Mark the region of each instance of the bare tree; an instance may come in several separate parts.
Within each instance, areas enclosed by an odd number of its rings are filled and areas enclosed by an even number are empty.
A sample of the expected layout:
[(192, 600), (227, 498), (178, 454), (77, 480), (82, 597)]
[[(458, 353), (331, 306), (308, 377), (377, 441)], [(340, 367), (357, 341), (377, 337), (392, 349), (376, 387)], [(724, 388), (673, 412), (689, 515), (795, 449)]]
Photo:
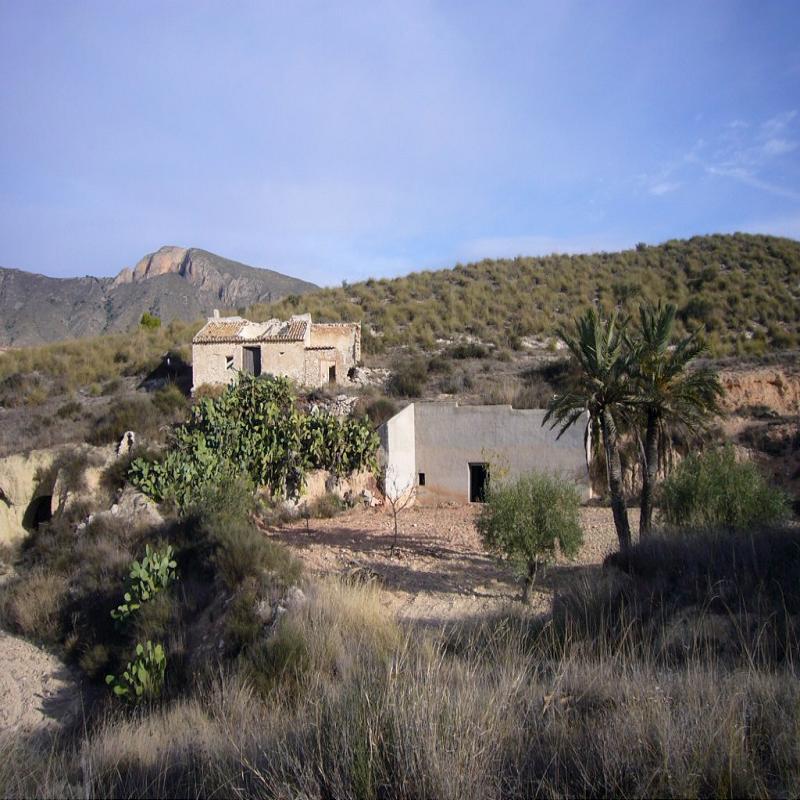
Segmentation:
[(412, 480), (403, 480), (398, 474), (394, 467), (387, 467), (384, 477), (383, 493), (393, 515), (393, 523), (394, 537), (390, 552), (394, 553), (397, 547), (398, 535), (398, 514), (411, 504), (416, 496), (416, 487)]

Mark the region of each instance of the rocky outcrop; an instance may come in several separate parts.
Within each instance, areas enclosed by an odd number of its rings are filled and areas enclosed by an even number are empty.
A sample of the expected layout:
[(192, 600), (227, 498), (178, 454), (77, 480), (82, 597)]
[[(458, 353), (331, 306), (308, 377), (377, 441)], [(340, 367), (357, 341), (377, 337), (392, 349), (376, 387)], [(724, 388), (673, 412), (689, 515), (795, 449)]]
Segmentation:
[(800, 374), (776, 367), (722, 371), (720, 377), (725, 392), (722, 402), (724, 410), (732, 412), (762, 408), (783, 416), (800, 414)]
[(0, 543), (12, 543), (25, 537), (42, 522), (49, 520), (55, 513), (67, 510), (78, 503), (92, 501), (100, 488), (102, 471), (115, 456), (112, 447), (100, 447), (66, 445), (58, 447), (31, 451), (0, 459), (0, 487), (2, 494), (0, 501)]

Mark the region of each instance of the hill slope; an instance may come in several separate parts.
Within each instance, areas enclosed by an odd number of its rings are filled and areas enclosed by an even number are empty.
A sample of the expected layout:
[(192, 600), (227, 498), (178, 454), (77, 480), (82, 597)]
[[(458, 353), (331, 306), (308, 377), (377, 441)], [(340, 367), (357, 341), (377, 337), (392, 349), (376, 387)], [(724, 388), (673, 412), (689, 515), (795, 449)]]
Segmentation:
[(402, 278), (374, 280), (316, 292), (254, 309), (253, 317), (285, 316), (302, 308), (321, 320), (364, 320), (376, 334), (373, 338), (365, 327), (364, 352), (378, 352), (393, 345), (408, 344), (430, 349), (436, 340), (471, 336), (505, 347), (517, 348), (523, 336), (552, 336), (559, 325), (567, 323), (580, 309), (596, 302), (634, 316), (641, 301), (662, 299), (677, 304), (682, 328), (706, 327), (711, 350), (718, 355), (785, 349), (800, 345), (800, 241), (759, 235), (736, 234), (701, 236), (615, 253), (488, 260), (449, 269), (416, 273)]
[(164, 247), (155, 253), (146, 255), (133, 269), (124, 269), (115, 279), (86, 277), (69, 279), (58, 279), (14, 269), (0, 268), (0, 345), (28, 345), (132, 329), (146, 310), (167, 321), (177, 320), (191, 321), (208, 315), (213, 308), (239, 308), (317, 289), (315, 285), (271, 270), (254, 268), (195, 248)]

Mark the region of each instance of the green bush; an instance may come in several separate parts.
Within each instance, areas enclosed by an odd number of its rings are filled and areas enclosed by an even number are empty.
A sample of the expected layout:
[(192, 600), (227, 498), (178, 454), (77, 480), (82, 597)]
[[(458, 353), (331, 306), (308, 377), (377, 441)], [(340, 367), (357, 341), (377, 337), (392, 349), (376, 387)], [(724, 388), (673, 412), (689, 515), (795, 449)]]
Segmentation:
[(129, 479), (143, 492), (158, 502), (169, 499), (185, 510), (201, 497), (207, 485), (225, 482), (243, 472), (255, 486), (265, 487), (276, 497), (296, 496), (302, 488), (308, 469), (326, 469), (340, 476), (363, 469), (374, 469), (379, 438), (365, 420), (339, 419), (327, 413), (300, 414), (289, 381), (284, 378), (267, 376), (257, 377), (242, 374), (218, 399), (205, 398), (194, 406), (190, 420), (175, 430), (169, 450), (161, 460), (136, 459), (132, 462)]
[(479, 359), (486, 358), (489, 353), (488, 349), (483, 345), (476, 343), (461, 343), (454, 346), (450, 349), (448, 354), (451, 358), (459, 360), (470, 359)]
[(664, 482), (662, 488), (661, 517), (667, 525), (677, 528), (722, 528), (738, 530), (757, 525), (767, 525), (785, 520), (789, 515), (789, 505), (786, 495), (776, 487), (770, 486), (756, 465), (751, 462), (739, 462), (732, 447), (727, 447), (690, 456), (683, 460)]
[(505, 557), (524, 579), (523, 600), (527, 601), (530, 589), (540, 566), (546, 565), (554, 560), (558, 551), (567, 556), (575, 555), (584, 541), (579, 514), (580, 496), (576, 487), (569, 482), (552, 474), (533, 472), (510, 483), (494, 485), (490, 482), (485, 505), (477, 523), (479, 532), (486, 548)]
[(385, 397), (379, 397), (368, 403), (365, 409), (365, 414), (375, 428), (377, 428), (397, 413), (397, 406), (393, 401)]
[(387, 389), (391, 395), (405, 397), (418, 397), (422, 395), (427, 381), (428, 370), (425, 361), (419, 357), (414, 359), (402, 362), (395, 365), (387, 385)]
[(97, 423), (89, 437), (91, 444), (100, 445), (110, 443), (117, 443), (127, 431), (133, 431), (140, 435), (151, 435), (157, 430), (158, 418), (149, 399), (136, 397), (119, 401), (115, 401), (111, 408)]
[(206, 543), (210, 552), (209, 561), (214, 572), (228, 589), (234, 590), (249, 578), (267, 579), (276, 587), (288, 587), (298, 580), (301, 572), (299, 562), (284, 548), (268, 539), (252, 520), (254, 504), (252, 483), (245, 476), (236, 478), (229, 477), (218, 483), (205, 485), (201, 495), (188, 511), (191, 526), (197, 538)]
[(142, 328), (150, 330), (153, 330), (161, 327), (161, 319), (157, 316), (145, 311), (142, 315), (139, 323)]
[(152, 405), (164, 416), (184, 416), (189, 406), (187, 398), (177, 385), (173, 383), (170, 383), (165, 386), (154, 393), (152, 397)]

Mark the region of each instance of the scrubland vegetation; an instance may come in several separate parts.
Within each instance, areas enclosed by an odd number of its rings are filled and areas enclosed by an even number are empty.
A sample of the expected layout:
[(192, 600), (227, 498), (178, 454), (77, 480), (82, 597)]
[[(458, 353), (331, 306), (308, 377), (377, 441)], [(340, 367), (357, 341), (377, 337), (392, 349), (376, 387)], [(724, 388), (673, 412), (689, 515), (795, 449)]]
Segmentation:
[[(270, 636), (261, 622), (248, 622), (249, 604), (232, 600), (221, 666), (194, 669), (179, 680), (169, 679), (161, 698), (132, 713), (106, 702), (89, 709), (90, 720), (52, 746), (20, 739), (2, 743), (0, 787), (5, 795), (92, 796), (392, 797), (483, 798), (546, 796), (795, 796), (800, 789), (800, 754), (796, 739), (800, 698), (797, 681), (800, 545), (797, 530), (750, 530), (743, 534), (707, 533), (654, 538), (635, 546), (600, 571), (589, 570), (563, 582), (550, 615), (540, 618), (519, 608), (437, 632), (400, 628), (384, 611), (373, 587), (350, 586), (335, 580), (307, 585), (305, 602), (287, 610)], [(178, 553), (181, 582), (189, 580), (188, 559)]]
[(703, 325), (709, 332), (709, 345), (713, 354), (755, 354), (797, 346), (800, 323), (797, 282), (800, 277), (800, 245), (792, 240), (740, 234), (698, 237), (616, 253), (493, 260), (458, 266), (451, 270), (427, 271), (396, 279), (371, 280), (284, 299), (279, 303), (250, 311), (257, 317), (284, 317), (298, 311), (310, 311), (315, 319), (336, 321), (361, 320), (369, 326), (362, 339), (367, 354), (400, 345), (416, 345), (427, 351), (434, 348), (437, 339), (450, 340), (467, 335), (502, 348), (518, 349), (524, 336), (551, 337), (552, 331), (582, 309), (598, 304), (607, 312), (615, 308), (630, 316), (641, 302), (662, 299), (678, 306), (679, 335)]
[[(717, 409), (718, 386), (713, 372), (689, 364), (702, 350), (694, 323), (706, 323), (717, 352), (751, 352), (796, 344), (797, 244), (765, 237), (708, 237), (620, 254), (495, 262), (327, 290), (262, 310), (272, 316), (307, 309), (318, 318), (370, 320), (369, 348), (410, 345), (438, 350), (435, 358), (398, 357), (389, 388), (396, 397), (415, 396), (430, 383), (464, 389), (464, 362), (482, 363), (588, 306), (564, 337), (571, 359), (534, 367), (525, 379), (526, 398), (533, 405), (550, 404), (551, 420), (562, 425), (588, 411), (604, 458), (617, 522), (628, 517), (621, 488), (611, 483), (623, 436), (638, 445), (652, 515), (637, 542), (631, 531), (601, 567), (555, 563), (581, 547), (577, 494), (570, 486), (540, 474), (492, 484), (478, 525), (487, 548), (519, 572), (525, 596), (546, 566), (552, 601), (543, 613), (521, 603), (435, 629), (401, 624), (383, 607), (380, 586), (369, 578), (305, 576), (298, 560), (263, 531), (270, 512), (255, 497), (256, 484), (274, 498), (296, 495), (306, 469), (323, 465), (337, 475), (371, 464), (377, 440), (368, 423), (303, 414), (285, 381), (244, 378), (229, 390), (202, 395), (191, 409), (175, 383), (110, 411), (95, 435), (112, 441), (135, 416), (171, 419), (177, 426), (158, 435), (172, 450), (135, 453), (108, 468), (102, 482), (111, 493), (128, 479), (162, 504), (163, 524), (137, 526), (73, 503), (39, 526), (13, 556), (17, 574), (2, 586), (0, 618), (4, 627), (58, 653), (84, 677), (82, 717), (60, 735), (0, 737), (0, 795), (77, 797), (486, 798), (589, 796), (795, 796), (800, 793), (800, 529), (791, 521), (787, 498), (730, 449), (686, 457), (659, 486), (671, 433), (699, 430)], [(28, 398), (73, 363), (86, 369), (76, 381), (113, 382), (128, 368), (141, 370), (190, 331), (162, 325), (112, 345), (128, 355), (115, 366), (91, 367), (77, 344), (14, 352), (0, 358), (7, 398)], [(675, 306), (649, 305), (630, 327), (610, 307), (631, 311), (644, 299), (633, 289), (646, 271), (649, 290), (674, 300)], [(393, 412), (395, 400), (365, 393), (357, 407), (375, 424)], [(300, 514), (335, 514), (339, 504), (328, 496)], [(752, 339), (734, 330), (740, 314), (750, 321)], [(713, 292), (719, 303), (706, 309), (699, 300)]]

